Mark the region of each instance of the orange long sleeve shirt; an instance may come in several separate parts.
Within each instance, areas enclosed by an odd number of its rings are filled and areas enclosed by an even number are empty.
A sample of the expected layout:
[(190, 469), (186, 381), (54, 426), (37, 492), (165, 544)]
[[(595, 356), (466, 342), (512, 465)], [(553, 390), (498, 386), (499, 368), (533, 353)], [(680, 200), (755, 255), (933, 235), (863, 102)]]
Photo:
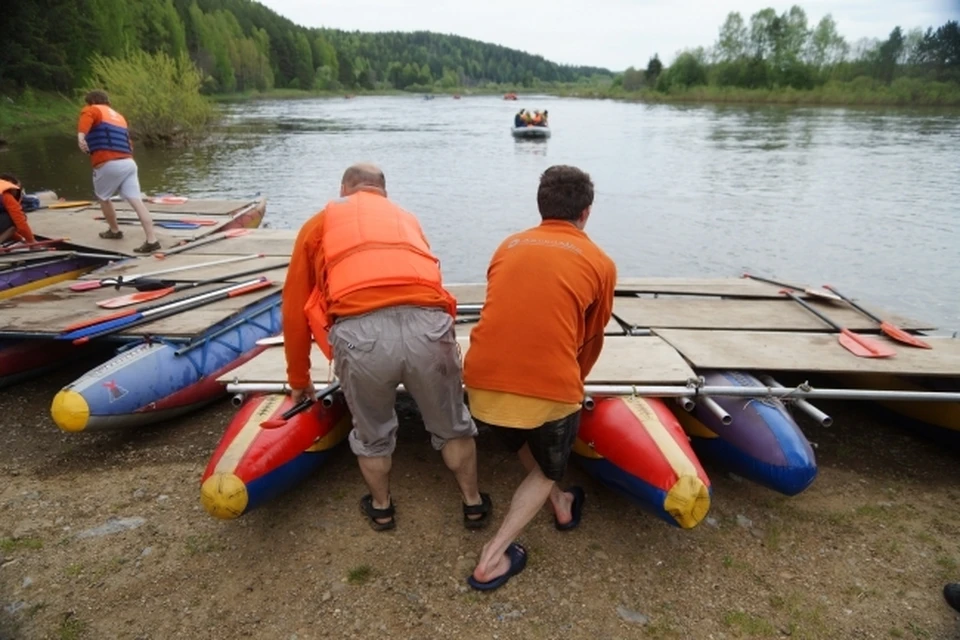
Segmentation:
[[(78, 133), (88, 134), (93, 127), (103, 121), (102, 115), (99, 110), (89, 105), (81, 110), (78, 123)], [(92, 166), (95, 168), (110, 160), (133, 157), (128, 153), (106, 150), (95, 151), (90, 154)], [(130, 139), (130, 148), (133, 149), (133, 143)]]
[[(313, 337), (304, 310), (305, 306), (315, 287), (326, 290), (325, 278), (326, 268), (322, 247), (324, 211), (320, 211), (301, 228), (296, 240), (287, 273), (282, 296), (282, 316), (288, 383), (292, 388), (305, 388), (310, 382), (311, 355)], [(360, 315), (383, 307), (409, 305), (447, 308), (448, 302), (433, 288), (422, 285), (402, 285), (373, 287), (354, 292), (333, 303), (328, 300), (329, 315), (334, 319), (341, 317)]]
[(488, 269), (486, 297), (479, 322), (470, 335), (470, 345), (464, 360), (464, 382), (468, 388), (504, 392), (562, 403), (580, 403), (583, 398), (583, 383), (600, 355), (604, 330), (611, 317), (616, 279), (616, 264), (582, 231), (565, 221), (547, 220), (536, 227), (508, 237), (495, 252)]
[(21, 241), (32, 243), (36, 241), (33, 233), (28, 223), (26, 214), (23, 211), (20, 202), (9, 192), (2, 193), (2, 201), (4, 209), (10, 217), (15, 227), (15, 238)]

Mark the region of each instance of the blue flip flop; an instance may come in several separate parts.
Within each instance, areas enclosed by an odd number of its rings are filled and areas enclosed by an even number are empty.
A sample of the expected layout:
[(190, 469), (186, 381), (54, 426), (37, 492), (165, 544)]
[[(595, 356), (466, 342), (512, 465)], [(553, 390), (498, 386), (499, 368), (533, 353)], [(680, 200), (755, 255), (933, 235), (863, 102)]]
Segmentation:
[(526, 549), (518, 543), (513, 542), (507, 547), (506, 553), (510, 561), (510, 567), (506, 573), (488, 582), (481, 582), (476, 580), (472, 574), (467, 578), (468, 584), (473, 588), (480, 591), (492, 591), (506, 584), (512, 576), (519, 574), (525, 568), (527, 559)]
[(572, 520), (565, 524), (559, 523), (554, 515), (556, 529), (562, 531), (566, 531), (574, 529), (580, 524), (583, 506), (585, 501), (585, 491), (579, 486), (572, 486), (565, 491), (573, 495), (573, 502), (571, 508)]

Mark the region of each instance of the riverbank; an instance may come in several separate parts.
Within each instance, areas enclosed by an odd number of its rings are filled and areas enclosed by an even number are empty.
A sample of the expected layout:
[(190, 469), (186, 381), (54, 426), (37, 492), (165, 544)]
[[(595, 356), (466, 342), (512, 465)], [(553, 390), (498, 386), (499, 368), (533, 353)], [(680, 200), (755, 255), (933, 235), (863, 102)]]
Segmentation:
[(74, 125), (81, 107), (80, 101), (75, 103), (68, 97), (60, 93), (38, 92), (27, 89), (18, 96), (8, 95), (0, 96), (0, 140), (7, 139), (20, 130), (42, 127), (53, 127), (68, 130)]
[(789, 87), (781, 89), (749, 89), (703, 85), (662, 92), (647, 88), (630, 92), (623, 91), (622, 87), (612, 87), (608, 89), (585, 89), (575, 88), (559, 91), (556, 95), (568, 97), (611, 99), (652, 103), (742, 104), (747, 105), (756, 104), (812, 106), (839, 106), (960, 107), (960, 84), (920, 80), (913, 78), (900, 78), (888, 85), (864, 78), (845, 83), (831, 83), (808, 90), (799, 90)]

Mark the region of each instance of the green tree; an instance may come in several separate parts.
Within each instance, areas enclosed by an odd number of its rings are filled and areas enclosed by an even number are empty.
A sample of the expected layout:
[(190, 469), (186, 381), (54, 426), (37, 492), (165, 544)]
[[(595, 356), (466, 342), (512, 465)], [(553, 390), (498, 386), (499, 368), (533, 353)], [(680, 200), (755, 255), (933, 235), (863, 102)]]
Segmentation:
[(720, 30), (720, 36), (716, 46), (716, 55), (719, 60), (728, 61), (737, 60), (746, 54), (750, 44), (749, 32), (742, 17), (739, 12), (730, 12)]

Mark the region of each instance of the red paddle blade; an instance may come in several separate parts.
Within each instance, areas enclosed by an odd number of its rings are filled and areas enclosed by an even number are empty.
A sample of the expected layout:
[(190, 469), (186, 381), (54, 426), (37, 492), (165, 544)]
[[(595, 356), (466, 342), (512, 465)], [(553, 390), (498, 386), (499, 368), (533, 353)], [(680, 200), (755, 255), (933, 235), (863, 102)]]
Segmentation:
[(287, 424), (287, 421), (281, 418), (276, 418), (264, 421), (260, 423), (260, 427), (264, 429), (275, 429), (283, 426)]
[(888, 346), (876, 340), (855, 333), (849, 330), (844, 328), (839, 335), (838, 339), (841, 345), (858, 357), (878, 358), (887, 357), (891, 357), (895, 355), (895, 350)]
[(880, 325), (881, 331), (896, 341), (919, 348), (932, 349), (930, 344), (908, 333), (899, 327), (882, 320)]
[(88, 280), (74, 283), (70, 285), (69, 290), (77, 292), (92, 290), (96, 289), (101, 287), (100, 281), (96, 280)]
[(136, 309), (131, 309), (107, 315), (81, 320), (66, 327), (61, 331), (68, 333), (83, 328), (104, 322), (127, 316), (136, 313)]
[(97, 305), (103, 308), (113, 309), (143, 302), (151, 301), (165, 296), (175, 291), (175, 287), (168, 287), (166, 288), (137, 292), (97, 302)]

